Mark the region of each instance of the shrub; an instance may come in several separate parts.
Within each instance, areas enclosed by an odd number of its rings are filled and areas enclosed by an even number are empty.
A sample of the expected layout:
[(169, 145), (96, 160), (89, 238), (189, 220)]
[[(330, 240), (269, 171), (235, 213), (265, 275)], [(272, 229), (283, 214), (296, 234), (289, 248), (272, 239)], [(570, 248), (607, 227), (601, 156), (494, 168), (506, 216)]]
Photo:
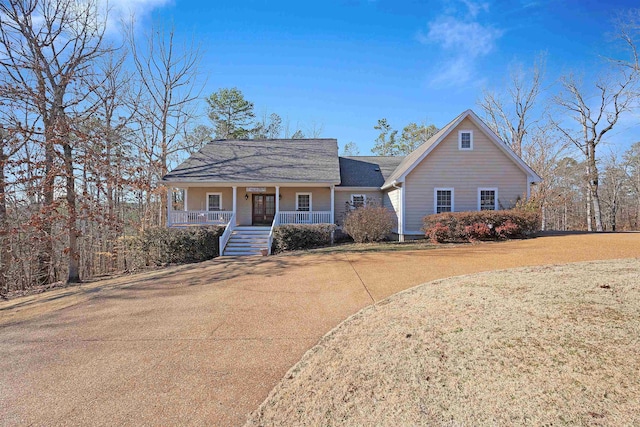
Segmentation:
[(496, 211), (464, 212), (446, 213), (426, 216), (423, 220), (425, 235), (435, 242), (463, 242), (477, 240), (489, 240), (513, 238), (523, 238), (532, 235), (539, 230), (539, 219), (537, 213), (518, 210), (500, 210)]
[(434, 243), (442, 243), (449, 240), (449, 227), (439, 222), (430, 227), (426, 232), (426, 236)]
[(272, 252), (275, 253), (292, 250), (305, 249), (330, 245), (332, 233), (335, 229), (335, 225), (331, 224), (288, 224), (284, 225), (276, 226), (273, 233), (273, 239)]
[(501, 238), (506, 239), (515, 237), (519, 237), (522, 233), (521, 227), (510, 220), (506, 220), (502, 225), (498, 226), (495, 230), (497, 235)]
[(344, 232), (351, 236), (355, 242), (359, 243), (380, 241), (390, 234), (394, 225), (394, 221), (393, 214), (383, 207), (372, 204), (368, 204), (359, 207), (347, 213), (344, 221), (343, 228)]
[(210, 227), (199, 227), (184, 229), (157, 227), (147, 229), (140, 234), (139, 241), (140, 250), (147, 256), (147, 264), (161, 265), (174, 263), (178, 264), (199, 262), (211, 259), (219, 256), (219, 237), (224, 231), (225, 227), (212, 226)]
[(490, 240), (492, 237), (492, 230), (488, 224), (484, 223), (473, 223), (475, 224), (468, 225), (464, 227), (465, 233), (467, 237), (470, 241), (479, 240)]

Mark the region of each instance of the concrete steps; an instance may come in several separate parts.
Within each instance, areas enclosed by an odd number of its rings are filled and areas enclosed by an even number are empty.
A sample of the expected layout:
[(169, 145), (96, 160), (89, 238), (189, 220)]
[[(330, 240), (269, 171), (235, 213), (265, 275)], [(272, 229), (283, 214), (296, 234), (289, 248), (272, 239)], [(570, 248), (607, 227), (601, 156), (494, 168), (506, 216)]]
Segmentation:
[(268, 239), (270, 231), (270, 226), (239, 226), (234, 229), (226, 246), (223, 251), (223, 256), (242, 256), (261, 255), (261, 249), (268, 248)]

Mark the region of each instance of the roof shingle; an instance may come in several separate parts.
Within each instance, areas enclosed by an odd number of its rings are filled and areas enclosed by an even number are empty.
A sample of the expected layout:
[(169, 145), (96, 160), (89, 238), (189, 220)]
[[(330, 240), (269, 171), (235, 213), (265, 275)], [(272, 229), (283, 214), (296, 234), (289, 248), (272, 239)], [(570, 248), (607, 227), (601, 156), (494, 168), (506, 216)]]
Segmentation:
[(405, 157), (399, 156), (349, 156), (339, 158), (341, 186), (346, 187), (381, 187), (387, 178), (397, 167)]
[(211, 142), (163, 177), (163, 182), (281, 182), (340, 183), (337, 139), (272, 139), (270, 140), (216, 140)]

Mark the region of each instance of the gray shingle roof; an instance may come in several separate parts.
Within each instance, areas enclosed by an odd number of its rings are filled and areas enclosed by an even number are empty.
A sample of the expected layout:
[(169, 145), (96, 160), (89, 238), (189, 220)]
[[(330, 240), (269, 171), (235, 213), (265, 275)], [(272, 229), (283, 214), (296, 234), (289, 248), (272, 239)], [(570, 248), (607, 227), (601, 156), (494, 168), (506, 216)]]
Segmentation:
[(166, 182), (283, 182), (340, 183), (337, 139), (272, 139), (270, 140), (216, 140), (211, 142), (162, 178)]
[(341, 186), (358, 187), (381, 187), (389, 175), (391, 175), (405, 157), (399, 156), (349, 156), (349, 157), (339, 157), (340, 168)]

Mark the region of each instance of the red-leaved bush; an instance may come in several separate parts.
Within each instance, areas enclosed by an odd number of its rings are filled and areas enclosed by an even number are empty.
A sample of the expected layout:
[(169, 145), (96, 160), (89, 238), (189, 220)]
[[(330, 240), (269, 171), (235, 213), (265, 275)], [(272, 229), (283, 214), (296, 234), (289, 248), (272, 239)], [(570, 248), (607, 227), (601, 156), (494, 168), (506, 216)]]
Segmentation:
[(511, 221), (512, 220), (507, 220), (501, 225), (496, 228), (495, 232), (500, 238), (507, 239), (515, 237), (519, 237), (522, 233), (521, 227), (517, 224)]
[(426, 236), (434, 243), (443, 243), (449, 239), (449, 227), (441, 223), (436, 223), (426, 231)]
[(490, 240), (492, 237), (492, 231), (489, 225), (485, 223), (475, 223), (470, 225), (465, 226), (464, 230), (467, 237), (470, 241), (479, 240)]
[(539, 231), (539, 219), (537, 213), (518, 210), (501, 210), (495, 211), (458, 212), (430, 215), (423, 218), (425, 235), (434, 242), (465, 242), (477, 240), (493, 240), (529, 237)]

